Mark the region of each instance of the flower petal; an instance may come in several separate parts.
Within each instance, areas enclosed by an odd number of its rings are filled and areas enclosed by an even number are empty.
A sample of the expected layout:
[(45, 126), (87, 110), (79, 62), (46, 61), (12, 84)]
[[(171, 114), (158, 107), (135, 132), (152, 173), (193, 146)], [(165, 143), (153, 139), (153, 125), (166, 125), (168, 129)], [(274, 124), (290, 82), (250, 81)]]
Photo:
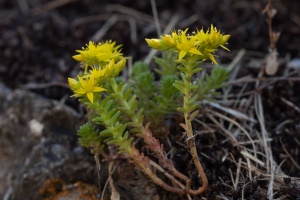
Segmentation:
[(230, 51), (228, 48), (222, 45), (220, 45), (222, 48), (228, 51)]
[(213, 63), (217, 65), (217, 63), (213, 55), (211, 54), (209, 54), (209, 57)]
[(82, 88), (86, 88), (86, 82), (82, 77), (78, 76), (78, 79), (82, 87)]
[(81, 54), (78, 54), (71, 57), (77, 61), (82, 62), (83, 60), (83, 58)]
[(94, 96), (93, 92), (88, 92), (87, 95), (88, 100), (89, 99), (91, 103), (93, 103), (94, 97)]
[(82, 95), (86, 93), (86, 90), (85, 90), (81, 88), (74, 91), (74, 92), (78, 94)]
[(195, 48), (191, 48), (189, 51), (190, 53), (198, 55), (202, 55), (202, 53), (198, 50)]
[(183, 50), (181, 50), (179, 54), (179, 60), (178, 58), (179, 61), (186, 55), (187, 51)]
[(106, 89), (101, 87), (94, 87), (93, 92), (99, 92), (106, 91)]
[(229, 40), (230, 36), (231, 35), (223, 35), (222, 38), (223, 38), (223, 42), (227, 42)]
[(78, 81), (77, 80), (72, 78), (68, 78), (68, 83), (72, 89), (74, 87), (78, 84)]

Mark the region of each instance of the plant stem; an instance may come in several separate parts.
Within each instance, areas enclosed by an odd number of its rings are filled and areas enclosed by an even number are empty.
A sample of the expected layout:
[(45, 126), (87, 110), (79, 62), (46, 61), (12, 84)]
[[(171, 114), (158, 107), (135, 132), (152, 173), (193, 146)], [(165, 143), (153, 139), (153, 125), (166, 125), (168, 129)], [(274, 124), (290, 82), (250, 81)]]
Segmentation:
[[(143, 172), (147, 174), (156, 184), (160, 186), (166, 190), (177, 193), (182, 195), (188, 193), (193, 195), (197, 195), (202, 193), (206, 190), (208, 183), (206, 176), (202, 167), (199, 160), (194, 140), (189, 140), (188, 144), (191, 152), (191, 154), (197, 170), (202, 180), (202, 187), (196, 190), (191, 190), (190, 187), (191, 182), (189, 178), (178, 171), (174, 166), (171, 160), (168, 159), (166, 154), (163, 149), (163, 145), (160, 144), (159, 140), (153, 137), (152, 133), (148, 127), (148, 125), (144, 126), (140, 120), (135, 112), (131, 107), (129, 103), (125, 97), (123, 92), (118, 90), (118, 86), (115, 79), (110, 79), (109, 82), (112, 88), (116, 95), (115, 96), (124, 110), (124, 113), (126, 113), (134, 124), (134, 127), (138, 129), (138, 133), (137, 136), (141, 137), (147, 145), (147, 148), (154, 152), (154, 155), (159, 159), (161, 166), (167, 168), (173, 175), (186, 182), (186, 188), (184, 189), (176, 188), (169, 185), (156, 176), (148, 165), (143, 155), (139, 154), (137, 149), (134, 148), (133, 152), (137, 152), (135, 156), (129, 156), (134, 162), (137, 166), (141, 168)], [(190, 98), (191, 94), (190, 81), (191, 83), (191, 75), (188, 73), (187, 78), (188, 85), (185, 87), (184, 98), (184, 107), (185, 111), (189, 107), (188, 102)], [(184, 112), (186, 126), (187, 138), (193, 138), (193, 132), (190, 117), (191, 112)]]
[(117, 94), (118, 100), (125, 112), (127, 114), (131, 121), (135, 123), (134, 127), (138, 129), (138, 133), (137, 136), (141, 137), (147, 145), (146, 148), (147, 148), (154, 152), (154, 154), (158, 159), (163, 168), (167, 168), (174, 175), (180, 179), (186, 182), (190, 181), (188, 177), (179, 172), (174, 166), (171, 160), (167, 158), (167, 155), (163, 149), (163, 145), (161, 145), (159, 140), (154, 137), (152, 133), (148, 127), (149, 125), (144, 126), (142, 121), (140, 121), (136, 113), (136, 111), (131, 109), (129, 105), (129, 103), (124, 96), (122, 92), (118, 91), (118, 86), (115, 80), (116, 79), (110, 79), (109, 82), (113, 89), (116, 94)]
[(208, 185), (208, 181), (205, 173), (200, 162), (198, 155), (194, 138), (193, 130), (190, 117), (192, 111), (188, 111), (190, 106), (192, 106), (188, 103), (191, 98), (191, 89), (190, 84), (192, 80), (192, 72), (188, 69), (193, 69), (194, 67), (188, 65), (194, 65), (196, 64), (192, 62), (188, 62), (186, 69), (187, 69), (186, 78), (184, 82), (185, 87), (184, 94), (183, 105), (185, 124), (185, 129), (187, 137), (188, 147), (189, 147), (192, 158), (197, 170), (200, 175), (202, 182), (202, 187), (196, 190), (190, 190), (189, 193), (193, 195), (197, 195), (203, 193), (206, 189)]
[(184, 189), (182, 189), (177, 187), (173, 187), (169, 185), (159, 178), (153, 171), (150, 166), (151, 165), (150, 162), (149, 158), (144, 156), (143, 154), (140, 154), (138, 150), (133, 146), (132, 147), (132, 153), (128, 154), (128, 157), (133, 161), (136, 166), (140, 168), (143, 172), (149, 176), (149, 177), (153, 182), (161, 187), (166, 190), (172, 192), (182, 195), (186, 194), (188, 192)]

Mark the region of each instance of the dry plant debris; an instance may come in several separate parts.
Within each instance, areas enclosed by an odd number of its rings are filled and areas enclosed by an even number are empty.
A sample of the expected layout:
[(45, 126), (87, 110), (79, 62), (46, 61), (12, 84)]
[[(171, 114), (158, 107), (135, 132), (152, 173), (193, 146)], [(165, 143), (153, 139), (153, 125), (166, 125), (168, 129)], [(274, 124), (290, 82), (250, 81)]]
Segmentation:
[[(300, 45), (299, 36), (300, 30), (299, 1), (272, 1), (272, 6), (268, 7), (271, 1), (255, 2), (245, 0), (237, 1), (191, 1), (176, 1), (171, 5), (163, 1), (156, 1), (157, 12), (161, 29), (174, 28), (208, 26), (212, 22), (223, 30), (230, 30), (232, 40), (230, 44), (231, 54), (220, 52), (219, 63), (228, 66), (232, 73), (221, 95), (216, 96), (216, 101), (212, 103), (203, 102), (204, 109), (194, 126), (197, 132), (196, 141), (209, 181), (209, 189), (203, 196), (195, 199), (296, 199), (300, 196), (299, 150), (300, 144), (299, 126), (300, 90), (299, 65), (296, 60), (300, 57)], [(12, 88), (21, 88), (32, 91), (48, 98), (60, 100), (75, 109), (80, 113), (81, 109), (76, 102), (65, 98), (71, 94), (67, 87), (66, 78), (75, 73), (78, 69), (71, 68), (75, 63), (70, 59), (74, 49), (81, 47), (88, 39), (105, 39), (109, 37), (124, 44), (125, 55), (132, 55), (135, 60), (148, 56), (148, 50), (142, 39), (147, 36), (156, 36), (157, 21), (154, 20), (150, 1), (118, 1), (114, 4), (102, 4), (96, 1), (35, 1), (31, 0), (17, 1), (2, 0), (0, 4), (0, 47), (4, 51), (0, 56), (0, 80)], [(192, 176), (194, 166), (190, 165), (190, 156), (185, 153), (186, 147), (183, 139), (177, 134), (169, 135), (165, 147), (169, 150), (168, 155), (182, 172)], [(186, 199), (188, 196), (178, 197), (156, 190), (162, 199)], [(122, 181), (120, 177), (113, 177), (117, 190), (122, 191), (122, 186), (117, 185)], [(0, 193), (5, 197), (9, 196), (9, 188)], [(61, 181), (54, 181), (54, 186), (61, 185)], [(274, 33), (273, 29), (280, 30), (281, 35)], [(135, 189), (131, 193), (142, 189), (135, 185)], [(203, 70), (211, 71), (208, 64)], [(270, 17), (266, 24), (266, 15)], [(268, 59), (265, 58), (271, 48)], [(6, 125), (1, 123), (1, 130)], [(261, 15), (265, 7), (265, 15)], [(274, 16), (274, 8), (278, 12)], [(180, 130), (171, 130), (173, 133)], [(262, 70), (267, 69), (266, 74)]]

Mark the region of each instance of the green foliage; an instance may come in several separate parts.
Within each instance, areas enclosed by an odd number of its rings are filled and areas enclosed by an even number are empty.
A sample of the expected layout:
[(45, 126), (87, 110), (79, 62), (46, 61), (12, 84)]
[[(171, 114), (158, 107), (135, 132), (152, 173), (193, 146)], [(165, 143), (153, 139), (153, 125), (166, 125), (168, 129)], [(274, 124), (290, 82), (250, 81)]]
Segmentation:
[(177, 68), (181, 71), (181, 80), (177, 80), (173, 85), (184, 95), (183, 104), (182, 106), (177, 108), (178, 111), (183, 113), (185, 115), (186, 121), (189, 117), (188, 116), (197, 109), (198, 106), (196, 102), (198, 96), (195, 94), (193, 94), (193, 90), (194, 92), (198, 87), (192, 79), (192, 76), (196, 73), (202, 70), (202, 68), (198, 66), (196, 61), (194, 59), (190, 58), (190, 60), (183, 59), (179, 62), (183, 64)]
[(181, 93), (173, 86), (174, 82), (180, 78), (174, 74), (178, 74), (176, 62), (176, 58), (172, 52), (166, 52), (162, 58), (155, 58), (155, 60), (160, 66), (160, 70), (154, 70), (160, 74), (160, 81), (155, 81), (155, 77), (154, 73), (150, 71), (148, 64), (141, 62), (136, 62), (133, 66), (133, 71), (131, 75), (133, 93), (137, 95), (138, 99), (138, 107), (143, 108), (144, 112), (145, 120), (151, 122), (152, 126), (155, 127), (163, 126), (162, 122), (165, 115), (176, 110), (179, 105)]
[[(143, 114), (145, 122), (151, 122), (152, 129), (156, 132), (160, 132), (164, 129), (165, 131), (164, 117), (169, 114), (175, 111), (180, 104), (182, 95), (173, 85), (174, 82), (179, 79), (176, 61), (176, 55), (171, 52), (166, 52), (162, 58), (155, 58), (156, 63), (160, 65), (159, 68), (161, 69), (155, 71), (160, 74), (160, 80), (158, 81), (155, 80), (155, 75), (150, 69), (148, 64), (143, 62), (136, 62), (133, 66), (129, 84), (130, 87), (133, 88), (132, 95), (135, 94), (136, 95), (137, 105), (138, 108), (143, 108), (143, 112), (142, 114), (142, 109), (135, 113), (139, 116)], [(132, 113), (133, 109), (126, 111), (126, 115), (135, 115)], [(129, 132), (138, 132), (138, 129), (133, 129)], [(138, 124), (133, 125), (131, 121), (128, 125), (134, 127)], [(140, 126), (143, 122), (139, 122)]]
[(78, 131), (79, 141), (82, 146), (86, 147), (91, 149), (92, 153), (101, 153), (103, 150), (104, 146), (103, 139), (99, 134), (100, 132), (93, 123), (89, 122), (87, 122), (87, 123), (81, 126)]
[(111, 99), (111, 97), (108, 97), (108, 96), (104, 98), (100, 103), (94, 104), (94, 109), (95, 109), (97, 113), (96, 117), (93, 118), (92, 121), (100, 125), (102, 125), (107, 126), (105, 127), (111, 126), (117, 123), (119, 123), (120, 119), (120, 111), (118, 111), (116, 102)]
[(94, 108), (97, 112), (97, 113), (96, 117), (92, 118), (92, 122), (99, 125), (104, 125), (105, 129), (98, 134), (99, 139), (100, 139), (108, 144), (106, 145), (111, 145), (113, 144), (119, 146), (119, 149), (120, 153), (127, 153), (132, 150), (131, 149), (131, 145), (133, 140), (133, 138), (129, 138), (129, 134), (126, 130), (127, 124), (122, 121), (121, 118), (121, 113), (117, 108), (116, 103), (110, 96), (106, 96), (101, 102), (97, 104), (93, 104)]
[(179, 105), (180, 97), (182, 97), (181, 93), (176, 89), (173, 85), (175, 81), (179, 80), (178, 64), (176, 61), (177, 56), (174, 52), (170, 51), (166, 51), (162, 53), (162, 58), (156, 57), (154, 58), (155, 62), (159, 65), (160, 69), (155, 69), (155, 70), (160, 76), (160, 92), (156, 95), (156, 99), (158, 103), (159, 107), (159, 109), (167, 112), (176, 110), (175, 106), (176, 107)]
[(140, 61), (138, 61), (133, 64), (131, 78), (134, 80), (141, 74), (145, 72), (150, 72), (149, 65), (147, 63)]
[(156, 110), (165, 114), (175, 111), (180, 104), (179, 98), (183, 96), (182, 95), (173, 85), (176, 80), (178, 80), (178, 77), (174, 75), (166, 75), (161, 78), (160, 83), (161, 88), (160, 89), (160, 94), (156, 95), (155, 98), (157, 102), (156, 106)]
[(162, 76), (173, 75), (178, 75), (177, 65), (178, 65), (176, 61), (177, 55), (171, 51), (166, 51), (162, 54), (162, 58), (156, 57), (154, 57), (154, 61), (160, 66), (160, 69), (155, 69), (155, 72)]
[[(107, 81), (109, 81), (111, 88), (112, 86), (113, 92), (111, 93), (111, 97), (115, 99), (115, 100), (119, 102), (118, 107), (118, 109), (122, 112), (123, 116), (128, 116), (128, 121), (127, 125), (135, 128), (143, 125), (143, 109), (138, 109), (138, 105), (136, 97), (136, 95), (133, 95), (133, 88), (128, 87), (128, 84), (123, 82), (117, 83), (114, 79), (111, 79)], [(130, 131), (134, 131), (136, 129), (134, 129)]]
[(224, 82), (224, 81), (228, 79), (229, 73), (225, 68), (218, 66), (216, 66), (212, 71), (210, 76), (208, 75), (206, 75), (205, 80), (201, 79), (197, 80), (197, 82), (198, 90), (197, 88), (198, 101), (203, 101), (201, 100), (207, 99), (211, 100), (210, 96), (216, 94), (216, 90), (222, 87)]
[(160, 81), (161, 91), (160, 89), (162, 97), (166, 99), (169, 98), (174, 99), (179, 97), (180, 96), (178, 91), (173, 85), (173, 84), (177, 79), (178, 81), (178, 77), (174, 75), (165, 75), (167, 76), (163, 76)]
[(152, 101), (154, 94), (158, 92), (158, 88), (155, 82), (154, 74), (150, 71), (148, 64), (147, 64), (143, 62), (135, 62), (133, 66), (131, 77), (132, 82), (131, 85), (134, 91), (134, 94), (136, 94), (138, 98), (138, 107), (143, 108), (145, 109), (143, 110), (148, 110), (152, 109)]

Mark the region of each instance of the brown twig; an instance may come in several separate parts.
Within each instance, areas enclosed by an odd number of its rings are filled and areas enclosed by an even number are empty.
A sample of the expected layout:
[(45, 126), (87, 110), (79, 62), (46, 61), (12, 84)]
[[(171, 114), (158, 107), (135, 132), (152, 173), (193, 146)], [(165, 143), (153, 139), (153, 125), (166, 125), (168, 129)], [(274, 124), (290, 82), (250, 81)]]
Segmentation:
[(159, 20), (158, 16), (157, 7), (156, 9), (156, 4), (155, 0), (150, 0), (153, 14), (155, 24), (158, 36), (158, 38), (161, 34), (161, 29)]
[(289, 101), (286, 99), (282, 97), (281, 96), (280, 100), (287, 104), (289, 106), (293, 108), (300, 114), (300, 108), (290, 101)]
[[(132, 16), (137, 19), (140, 19), (147, 22), (151, 23), (155, 23), (152, 16), (146, 14), (133, 9), (119, 4), (110, 4), (105, 7), (106, 10), (111, 11), (115, 11), (126, 14), (130, 16)], [(164, 27), (166, 26), (166, 24), (162, 22), (160, 22), (160, 25)]]
[(279, 35), (281, 35), (277, 32), (273, 32), (272, 23), (274, 17), (277, 12), (276, 8), (275, 10), (272, 4), (272, 0), (268, 0), (268, 3), (262, 12), (264, 15), (266, 12), (267, 16), (267, 21), (269, 33), (270, 47), (271, 51), (272, 50), (276, 49), (276, 44), (279, 38)]
[(280, 138), (280, 142), (282, 146), (284, 151), (287, 155), (288, 157), (292, 162), (297, 169), (300, 170), (300, 165), (296, 162), (288, 151), (287, 151), (282, 142)]
[(53, 1), (52, 1), (48, 3), (44, 4), (40, 6), (38, 6), (32, 9), (31, 12), (32, 15), (37, 15), (53, 10), (57, 8), (73, 2), (77, 1), (79, 0), (55, 0)]
[(267, 57), (265, 71), (268, 75), (273, 75), (277, 72), (279, 64), (278, 65), (277, 56), (276, 44), (279, 38), (280, 34), (280, 32), (274, 32), (272, 28), (272, 22), (273, 18), (277, 12), (277, 10), (273, 8), (272, 1), (273, 0), (268, 0), (268, 3), (262, 12), (263, 13), (267, 13), (267, 21), (269, 33), (269, 38), (270, 42), (269, 51), (270, 51)]
[[(281, 77), (265, 77), (261, 78), (261, 81), (269, 81), (273, 83), (277, 81), (296, 81), (294, 82), (300, 81), (300, 77), (288, 77), (285, 76)], [(247, 77), (248, 78), (241, 78), (233, 81), (229, 81), (224, 84), (226, 86), (232, 85), (236, 85), (246, 83), (256, 82), (259, 79), (255, 78), (251, 78)], [(260, 89), (262, 89), (261, 87)]]

